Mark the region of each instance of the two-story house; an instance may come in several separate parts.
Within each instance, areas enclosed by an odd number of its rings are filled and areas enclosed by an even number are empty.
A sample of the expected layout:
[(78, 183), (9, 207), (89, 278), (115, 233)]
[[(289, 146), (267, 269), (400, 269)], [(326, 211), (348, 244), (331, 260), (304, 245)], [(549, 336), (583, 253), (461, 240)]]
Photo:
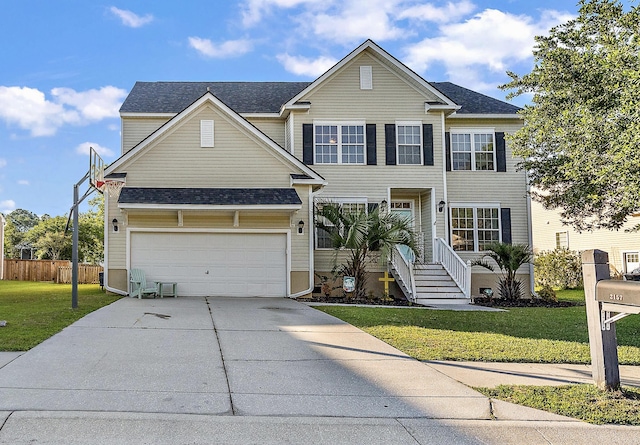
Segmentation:
[[(515, 106), (447, 82), (429, 83), (369, 39), (313, 82), (137, 82), (122, 105), (122, 156), (107, 168), (105, 177), (126, 182), (118, 197), (106, 197), (105, 270), (108, 289), (126, 294), (130, 268), (144, 269), (149, 280), (177, 281), (180, 295), (273, 296), (308, 296), (318, 285), (318, 276), (330, 274), (335, 256), (325, 236), (314, 228), (314, 203), (330, 200), (357, 211), (378, 206), (410, 217), (424, 247), (419, 263), (446, 265), (446, 277), (425, 277), (427, 266), (407, 264), (400, 255), (389, 268), (396, 278), (392, 292), (403, 292), (418, 302), (466, 302), (484, 288), (495, 288), (495, 275), (483, 269), (468, 269), (467, 261), (479, 257), (486, 244), (495, 241), (530, 244), (530, 218), (525, 174), (517, 169), (504, 135), (523, 126)], [(368, 282), (375, 285), (388, 267), (381, 264)], [(522, 279), (529, 284), (531, 270), (522, 268)]]

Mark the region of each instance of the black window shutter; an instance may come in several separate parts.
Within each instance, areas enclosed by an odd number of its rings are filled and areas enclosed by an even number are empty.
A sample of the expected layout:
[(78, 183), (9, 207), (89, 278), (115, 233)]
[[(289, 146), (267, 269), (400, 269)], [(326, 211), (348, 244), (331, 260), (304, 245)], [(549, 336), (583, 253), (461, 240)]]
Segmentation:
[(396, 128), (395, 124), (385, 124), (385, 143), (386, 161), (386, 165), (396, 165)]
[(377, 151), (376, 136), (376, 124), (366, 124), (366, 137), (367, 165), (377, 165), (377, 156), (376, 149)]
[(506, 165), (506, 147), (504, 135), (504, 132), (495, 132), (496, 144), (496, 150), (497, 172), (507, 172)]
[(313, 157), (313, 124), (303, 124), (303, 133), (302, 137), (303, 145), (303, 160), (304, 164), (309, 165), (313, 165)]
[(445, 136), (446, 157), (446, 171), (450, 171), (452, 170), (451, 163), (451, 144), (450, 133), (446, 131)]
[(427, 166), (434, 166), (434, 157), (433, 134), (433, 124), (423, 124), (423, 154), (424, 159), (423, 163)]
[(510, 208), (500, 208), (500, 212), (502, 231), (502, 242), (507, 244), (511, 244), (512, 242), (511, 221), (511, 217)]

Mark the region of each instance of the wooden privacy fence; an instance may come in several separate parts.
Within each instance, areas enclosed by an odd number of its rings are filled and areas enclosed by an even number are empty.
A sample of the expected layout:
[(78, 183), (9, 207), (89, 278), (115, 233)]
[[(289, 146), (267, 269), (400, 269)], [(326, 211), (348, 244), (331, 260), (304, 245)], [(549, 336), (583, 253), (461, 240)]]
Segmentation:
[[(4, 259), (4, 279), (12, 281), (51, 281), (59, 283), (71, 283), (71, 262), (67, 260), (30, 260)], [(99, 266), (80, 264), (78, 272), (78, 282), (81, 284), (99, 284), (99, 272), (103, 272), (103, 267)]]
[[(94, 265), (80, 264), (78, 267), (78, 284), (99, 284), (99, 273), (103, 271), (103, 267)], [(71, 283), (72, 275), (72, 266), (66, 267), (59, 267), (57, 275), (56, 283)]]

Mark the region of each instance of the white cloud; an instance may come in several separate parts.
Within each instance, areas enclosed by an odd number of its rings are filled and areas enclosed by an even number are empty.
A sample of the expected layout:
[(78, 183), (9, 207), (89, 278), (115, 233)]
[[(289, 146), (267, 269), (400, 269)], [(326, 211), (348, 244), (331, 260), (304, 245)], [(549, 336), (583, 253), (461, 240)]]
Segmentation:
[(252, 41), (244, 39), (234, 40), (229, 40), (220, 44), (214, 44), (211, 40), (198, 37), (189, 37), (189, 45), (205, 57), (212, 58), (227, 58), (240, 56), (252, 50), (253, 46)]
[(90, 142), (84, 142), (76, 147), (76, 153), (83, 155), (89, 155), (90, 151), (90, 148), (92, 148), (102, 157), (112, 157), (116, 154), (114, 151), (106, 147), (103, 147), (96, 143)]
[(300, 5), (307, 4), (322, 3), (326, 4), (329, 0), (326, 2), (319, 2), (316, 0), (247, 0), (241, 5), (242, 13), (242, 21), (244, 26), (250, 27), (259, 23), (264, 15), (270, 13), (275, 8), (285, 8), (287, 9), (296, 7)]
[(54, 88), (51, 92), (52, 100), (47, 99), (44, 93), (37, 89), (26, 87), (10, 87), (0, 86), (0, 118), (11, 124), (30, 131), (32, 136), (50, 136), (55, 134), (59, 128), (65, 125), (84, 125), (107, 118), (117, 118), (120, 105), (127, 93), (125, 90), (109, 86), (97, 90), (93, 89), (81, 93), (69, 88)]
[(122, 24), (129, 27), (136, 28), (141, 27), (147, 24), (152, 22), (154, 19), (153, 15), (149, 14), (143, 15), (145, 16), (140, 16), (128, 10), (123, 10), (113, 6), (110, 9), (111, 13), (118, 17), (122, 22)]
[(0, 168), (2, 168), (6, 166), (7, 165), (7, 161), (5, 159), (1, 158), (0, 159)]
[(16, 182), (20, 185), (22, 185), (26, 186), (30, 185), (30, 182), (27, 180), (19, 180)]
[(315, 59), (312, 59), (300, 56), (292, 56), (288, 54), (281, 54), (277, 56), (278, 61), (283, 65), (286, 70), (294, 74), (303, 76), (318, 77), (338, 62), (337, 60), (329, 57), (322, 56)]
[(462, 0), (456, 3), (448, 2), (444, 7), (439, 7), (429, 3), (412, 6), (401, 11), (398, 15), (398, 19), (409, 19), (442, 23), (453, 22), (466, 16), (475, 10), (475, 5), (471, 2), (467, 0)]
[(6, 215), (16, 209), (16, 205), (15, 201), (11, 200), (2, 200), (4, 201), (0, 201), (0, 212)]
[(394, 25), (391, 15), (397, 10), (397, 0), (352, 0), (340, 3), (340, 7), (323, 14), (311, 14), (305, 19), (311, 26), (316, 36), (335, 42), (343, 44), (350, 44), (370, 38), (378, 41), (391, 40), (410, 35), (411, 31), (407, 28), (403, 29)]
[(534, 44), (534, 36), (545, 34), (550, 27), (567, 20), (569, 16), (559, 13), (545, 12), (537, 23), (533, 18), (525, 15), (515, 15), (492, 9), (487, 9), (464, 22), (444, 25), (439, 28), (439, 36), (425, 39), (404, 49), (406, 53), (405, 62), (416, 71), (425, 71), (434, 63), (440, 62), (446, 66), (448, 73), (460, 73), (467, 68), (474, 65), (486, 66), (493, 72), (504, 72), (508, 65), (531, 58)]

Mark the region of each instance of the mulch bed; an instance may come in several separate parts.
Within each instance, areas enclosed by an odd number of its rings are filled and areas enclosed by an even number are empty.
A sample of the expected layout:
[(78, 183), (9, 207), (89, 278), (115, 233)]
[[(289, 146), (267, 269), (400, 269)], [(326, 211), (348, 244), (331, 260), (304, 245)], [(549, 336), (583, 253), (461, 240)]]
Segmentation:
[(504, 299), (483, 297), (473, 297), (473, 304), (480, 306), (505, 308), (506, 307), (539, 307), (554, 308), (571, 307), (579, 305), (577, 302), (567, 301), (549, 301), (538, 298), (530, 299), (520, 299), (513, 301), (509, 301)]
[[(473, 297), (473, 305), (500, 308), (533, 307), (560, 308), (578, 306), (580, 303), (568, 301), (548, 301), (537, 298), (535, 299), (521, 299), (514, 301), (510, 301), (498, 298)], [(298, 298), (297, 301), (305, 302), (363, 305), (377, 305), (390, 306), (413, 307), (429, 307), (424, 305), (413, 303), (405, 299), (359, 299), (340, 297), (332, 297), (314, 296), (311, 298)]]
[(332, 297), (314, 296), (311, 298), (299, 298), (296, 300), (303, 302), (328, 303), (339, 304), (375, 305), (417, 307), (424, 306), (419, 304), (413, 303), (405, 299), (378, 299), (374, 298), (372, 299), (366, 298), (360, 299), (340, 297)]

